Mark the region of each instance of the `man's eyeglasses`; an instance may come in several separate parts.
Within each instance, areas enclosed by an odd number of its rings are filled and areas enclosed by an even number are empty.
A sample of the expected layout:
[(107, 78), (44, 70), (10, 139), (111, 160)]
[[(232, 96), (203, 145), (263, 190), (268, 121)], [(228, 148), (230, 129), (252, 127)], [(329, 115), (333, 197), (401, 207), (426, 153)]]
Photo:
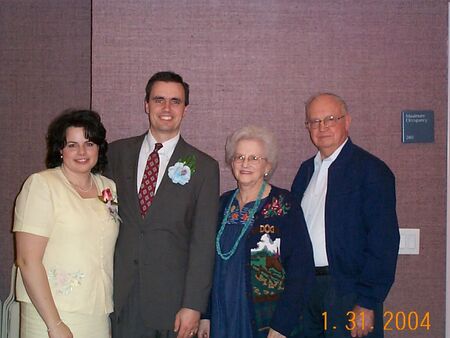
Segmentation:
[(255, 164), (259, 163), (263, 160), (266, 160), (266, 158), (264, 157), (253, 155), (247, 155), (249, 156), (241, 155), (235, 155), (234, 157), (233, 155), (232, 161), (235, 163), (240, 164), (244, 163), (246, 159), (249, 164)]
[(344, 117), (345, 117), (345, 114), (339, 117), (336, 117), (332, 115), (326, 117), (322, 119), (307, 120), (305, 123), (306, 128), (311, 129), (318, 129), (321, 123), (323, 123), (323, 126), (328, 128), (329, 127), (333, 127), (338, 121)]

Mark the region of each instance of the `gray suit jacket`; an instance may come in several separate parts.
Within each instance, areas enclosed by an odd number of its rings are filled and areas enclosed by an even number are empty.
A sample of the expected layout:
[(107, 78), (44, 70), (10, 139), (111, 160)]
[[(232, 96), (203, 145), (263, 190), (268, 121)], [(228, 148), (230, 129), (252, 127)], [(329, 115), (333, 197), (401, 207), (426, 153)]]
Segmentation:
[(139, 153), (145, 135), (116, 141), (110, 144), (108, 155), (108, 166), (105, 174), (116, 182), (118, 195), (119, 211), (122, 221), (116, 246), (114, 268), (114, 297), (116, 320), (125, 303), (136, 278), (139, 278), (141, 312), (147, 326), (157, 329), (172, 330), (176, 313), (182, 306), (203, 312), (206, 308), (211, 284), (214, 259), (214, 242), (217, 223), (217, 215), (219, 191), (219, 174), (217, 161), (188, 144), (180, 137), (167, 168), (173, 165), (181, 158), (191, 155), (196, 155), (196, 170), (187, 184), (183, 185), (173, 183), (166, 171), (149, 210), (144, 219), (140, 216), (137, 188), (137, 169)]

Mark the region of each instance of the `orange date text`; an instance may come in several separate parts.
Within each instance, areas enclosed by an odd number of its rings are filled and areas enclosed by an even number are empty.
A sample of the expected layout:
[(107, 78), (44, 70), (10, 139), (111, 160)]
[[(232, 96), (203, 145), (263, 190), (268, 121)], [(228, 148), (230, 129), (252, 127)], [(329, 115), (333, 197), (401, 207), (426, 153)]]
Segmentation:
[[(384, 317), (383, 331), (408, 331), (425, 330), (427, 331), (431, 329), (430, 313), (428, 312), (421, 314), (415, 311), (411, 311), (407, 312), (403, 311), (385, 311), (383, 315)], [(361, 324), (361, 329), (365, 329), (365, 324), (364, 312), (357, 314), (353, 311), (348, 311), (346, 314), (346, 321), (345, 330), (352, 331), (357, 327), (357, 319)], [(337, 327), (328, 322), (328, 315), (326, 311), (322, 313), (323, 323), (323, 329), (324, 331), (337, 329)], [(373, 327), (369, 328), (373, 330)]]

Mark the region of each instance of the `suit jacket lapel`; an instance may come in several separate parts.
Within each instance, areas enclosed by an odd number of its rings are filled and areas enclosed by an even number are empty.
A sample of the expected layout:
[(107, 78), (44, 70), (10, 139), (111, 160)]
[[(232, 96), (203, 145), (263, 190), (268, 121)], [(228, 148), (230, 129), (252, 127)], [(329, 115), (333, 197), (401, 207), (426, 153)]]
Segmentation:
[(328, 191), (333, 194), (337, 191), (345, 191), (345, 186), (349, 180), (347, 179), (350, 174), (351, 177), (352, 173), (348, 169), (348, 164), (351, 158), (353, 152), (354, 146), (349, 137), (347, 142), (342, 149), (339, 155), (331, 165), (329, 169), (328, 176)]
[(305, 182), (304, 191), (306, 191), (307, 186), (308, 186), (311, 179), (314, 173), (314, 168), (315, 170), (314, 163), (314, 157), (311, 162), (308, 164), (307, 169), (307, 173)]
[(168, 165), (165, 171), (161, 182), (157, 192), (156, 191), (155, 199), (158, 198), (158, 191), (160, 190), (162, 191), (167, 185), (171, 183), (171, 179), (168, 176), (168, 169), (176, 163), (179, 159), (185, 155), (186, 155), (186, 143), (182, 137), (181, 136), (169, 161)]
[[(152, 208), (155, 203), (159, 198), (158, 196), (161, 196), (161, 191), (165, 190), (168, 184), (173, 184), (168, 176), (168, 169), (172, 166), (184, 156), (186, 155), (187, 151), (187, 144), (181, 136), (176, 146), (173, 153), (170, 159), (166, 169), (163, 175), (163, 177), (157, 191), (152, 204), (145, 217), (146, 219), (148, 215), (151, 218), (151, 212)], [(138, 198), (136, 203), (139, 203)], [(139, 204), (138, 205), (139, 208)]]
[(131, 198), (131, 204), (135, 210), (132, 214), (136, 215), (140, 222), (142, 220), (140, 210), (137, 188), (137, 171), (139, 159), (139, 155), (143, 140), (146, 134), (136, 137), (130, 148), (127, 152), (127, 159), (123, 165), (127, 166), (131, 165), (126, 178), (130, 182), (128, 182), (127, 186), (129, 190), (126, 193), (127, 198)]

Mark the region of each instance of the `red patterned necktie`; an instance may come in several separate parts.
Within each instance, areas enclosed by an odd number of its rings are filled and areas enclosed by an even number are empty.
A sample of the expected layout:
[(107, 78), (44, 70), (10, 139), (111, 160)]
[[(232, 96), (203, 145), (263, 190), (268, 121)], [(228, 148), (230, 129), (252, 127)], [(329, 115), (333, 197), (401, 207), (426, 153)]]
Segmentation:
[(138, 195), (139, 199), (140, 208), (141, 216), (144, 217), (152, 203), (155, 193), (155, 189), (158, 175), (159, 165), (159, 158), (158, 151), (164, 146), (160, 143), (156, 143), (153, 152), (151, 152), (147, 160), (143, 176)]

